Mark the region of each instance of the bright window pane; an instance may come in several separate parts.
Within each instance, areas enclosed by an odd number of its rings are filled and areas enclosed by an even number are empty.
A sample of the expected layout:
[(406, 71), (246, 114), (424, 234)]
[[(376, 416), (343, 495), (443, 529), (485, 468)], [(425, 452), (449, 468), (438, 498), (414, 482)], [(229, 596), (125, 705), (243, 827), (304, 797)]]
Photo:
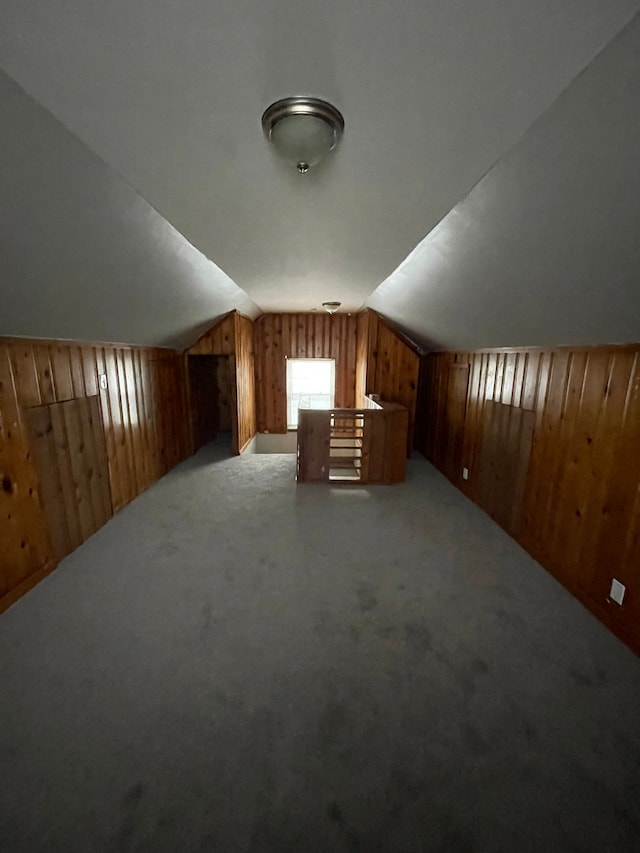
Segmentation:
[(334, 359), (287, 359), (287, 419), (289, 428), (297, 428), (298, 420), (298, 408), (325, 409), (334, 407), (335, 363)]

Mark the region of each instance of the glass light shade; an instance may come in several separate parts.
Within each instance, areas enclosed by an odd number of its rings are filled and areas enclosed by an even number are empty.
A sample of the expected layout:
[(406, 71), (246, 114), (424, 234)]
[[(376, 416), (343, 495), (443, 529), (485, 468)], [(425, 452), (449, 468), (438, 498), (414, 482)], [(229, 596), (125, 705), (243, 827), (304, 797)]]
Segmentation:
[(320, 99), (307, 96), (297, 96), (282, 99), (271, 104), (265, 111), (262, 117), (262, 124), (265, 135), (284, 159), (296, 166), (299, 172), (304, 173), (312, 166), (317, 165), (329, 151), (336, 146), (344, 130), (344, 120), (342, 114), (332, 105)]
[(302, 114), (284, 117), (275, 124), (271, 132), (271, 141), (279, 155), (294, 165), (306, 164), (308, 168), (317, 165), (335, 145), (336, 139), (334, 129), (322, 119), (315, 116)]

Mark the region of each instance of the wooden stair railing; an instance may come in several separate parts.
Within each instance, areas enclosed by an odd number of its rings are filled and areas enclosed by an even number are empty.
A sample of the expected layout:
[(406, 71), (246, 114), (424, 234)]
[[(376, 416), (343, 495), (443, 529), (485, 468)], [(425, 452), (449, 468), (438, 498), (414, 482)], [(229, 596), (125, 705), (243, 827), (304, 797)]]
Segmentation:
[(323, 482), (361, 484), (387, 484), (401, 482), (405, 479), (408, 412), (404, 407), (393, 403), (383, 403), (377, 408), (356, 409), (300, 410), (298, 422), (297, 482)]

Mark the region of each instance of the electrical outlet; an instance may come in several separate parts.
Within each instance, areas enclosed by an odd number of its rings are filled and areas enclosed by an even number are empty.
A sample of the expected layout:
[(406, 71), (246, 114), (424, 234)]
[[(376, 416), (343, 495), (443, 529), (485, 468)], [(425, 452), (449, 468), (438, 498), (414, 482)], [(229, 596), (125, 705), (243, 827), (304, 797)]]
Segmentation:
[(462, 476), (464, 481), (469, 479), (469, 469), (465, 467), (463, 467)]
[(107, 375), (105, 374), (100, 374), (99, 377), (99, 385), (102, 390), (106, 390), (108, 386), (107, 379)]
[(615, 602), (620, 605), (622, 605), (626, 589), (625, 585), (624, 585), (614, 578), (612, 581), (610, 593), (610, 598)]

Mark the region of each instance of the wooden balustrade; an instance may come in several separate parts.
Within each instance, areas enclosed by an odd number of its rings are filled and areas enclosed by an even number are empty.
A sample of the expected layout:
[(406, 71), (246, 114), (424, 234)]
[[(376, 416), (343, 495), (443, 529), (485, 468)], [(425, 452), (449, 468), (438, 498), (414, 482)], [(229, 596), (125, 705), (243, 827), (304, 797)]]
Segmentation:
[(351, 409), (339, 408), (324, 410), (300, 410), (298, 422), (297, 471), (297, 482), (327, 482), (359, 484), (389, 484), (403, 482), (405, 477), (408, 422), (408, 410), (398, 404), (380, 402), (376, 408)]

